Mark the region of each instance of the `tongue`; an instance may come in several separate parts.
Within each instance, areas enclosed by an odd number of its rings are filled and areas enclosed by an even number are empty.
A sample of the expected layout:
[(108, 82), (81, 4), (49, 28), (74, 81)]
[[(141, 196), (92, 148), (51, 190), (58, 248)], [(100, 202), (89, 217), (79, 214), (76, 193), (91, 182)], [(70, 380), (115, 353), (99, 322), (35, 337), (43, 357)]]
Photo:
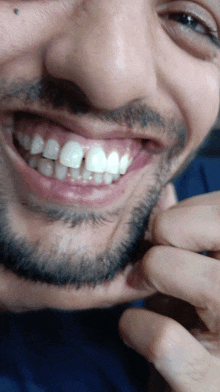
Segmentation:
[(15, 132), (22, 132), (22, 133), (30, 136), (31, 138), (37, 133), (41, 135), (45, 142), (50, 139), (54, 139), (57, 140), (61, 148), (62, 148), (65, 143), (71, 140), (78, 142), (82, 147), (85, 153), (92, 148), (98, 146), (102, 148), (108, 157), (111, 152), (115, 150), (122, 156), (127, 153), (129, 154), (130, 158), (134, 159), (143, 147), (141, 139), (129, 139), (125, 138), (111, 139), (89, 139), (82, 136), (76, 133), (70, 131), (60, 125), (52, 122), (41, 117), (30, 114), (20, 113), (15, 116), (15, 121), (14, 126)]

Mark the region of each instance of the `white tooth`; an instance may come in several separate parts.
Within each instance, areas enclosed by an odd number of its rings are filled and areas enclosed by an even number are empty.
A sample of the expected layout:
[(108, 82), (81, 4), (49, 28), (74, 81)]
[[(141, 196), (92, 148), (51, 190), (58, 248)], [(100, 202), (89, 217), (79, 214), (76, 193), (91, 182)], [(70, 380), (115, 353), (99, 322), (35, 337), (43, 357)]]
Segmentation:
[(116, 181), (120, 178), (120, 173), (116, 174), (111, 175), (113, 176), (113, 180)]
[(38, 162), (38, 171), (42, 174), (46, 176), (51, 177), (53, 174), (54, 168), (54, 164), (52, 160), (44, 159), (46, 158), (40, 158)]
[(91, 171), (89, 171), (85, 169), (84, 168), (82, 175), (82, 177), (85, 181), (90, 180), (92, 179), (92, 175)]
[(109, 156), (107, 160), (107, 163), (106, 172), (113, 174), (117, 174), (119, 171), (119, 154), (115, 151), (113, 151)]
[(43, 152), (44, 148), (44, 141), (42, 137), (38, 134), (35, 134), (32, 141), (31, 149), (30, 153), (33, 155), (37, 154), (41, 154)]
[(76, 179), (80, 179), (81, 178), (80, 169), (81, 168), (76, 169), (72, 168), (70, 169), (71, 171), (71, 176)]
[(61, 180), (61, 181), (64, 180), (67, 174), (68, 169), (67, 167), (62, 165), (57, 161), (56, 160), (55, 167), (55, 175), (56, 179)]
[(79, 143), (72, 141), (68, 141), (64, 146), (61, 151), (59, 160), (62, 165), (72, 168), (76, 169), (80, 168), (82, 162), (83, 156), (83, 149)]
[(103, 180), (103, 174), (101, 173), (94, 173), (93, 176), (94, 180), (97, 184), (101, 184)]
[(120, 174), (124, 175), (126, 172), (130, 164), (129, 160), (129, 156), (130, 155), (126, 154), (121, 158), (119, 166), (119, 170)]
[(109, 173), (105, 173), (104, 178), (104, 179), (106, 185), (110, 185), (112, 183), (113, 179), (113, 175)]
[(45, 149), (44, 147), (43, 157), (48, 158), (46, 159), (51, 159), (56, 160), (58, 158), (60, 149), (59, 143), (54, 139), (49, 139), (46, 144)]
[(28, 165), (33, 168), (36, 168), (37, 166), (38, 161), (38, 157), (37, 156), (34, 156), (30, 157), (30, 158), (28, 162)]
[(23, 144), (24, 149), (28, 151), (30, 150), (31, 146), (31, 139), (29, 135), (24, 135)]
[(106, 170), (106, 157), (104, 152), (102, 148), (100, 147), (94, 147), (87, 153), (86, 158), (85, 166), (88, 171), (91, 171), (97, 173), (104, 173)]

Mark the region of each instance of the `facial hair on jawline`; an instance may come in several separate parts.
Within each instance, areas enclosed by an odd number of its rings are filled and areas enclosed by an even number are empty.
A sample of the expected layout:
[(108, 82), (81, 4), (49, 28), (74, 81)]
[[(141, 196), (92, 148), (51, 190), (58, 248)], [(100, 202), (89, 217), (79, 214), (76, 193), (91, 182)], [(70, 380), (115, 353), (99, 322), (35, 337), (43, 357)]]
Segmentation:
[[(112, 121), (118, 123), (128, 122), (131, 127), (138, 123), (144, 128), (150, 124), (158, 128), (158, 132), (164, 131), (175, 137), (176, 141), (154, 173), (154, 184), (149, 186), (146, 193), (133, 209), (127, 222), (120, 244), (102, 252), (97, 252), (96, 257), (91, 258), (89, 249), (84, 250), (80, 249), (72, 251), (71, 246), (69, 253), (62, 252), (57, 243), (52, 245), (50, 251), (46, 254), (41, 251), (39, 241), (34, 244), (28, 243), (27, 239), (20, 237), (12, 231), (8, 217), (8, 211), (10, 207), (10, 203), (4, 192), (4, 164), (0, 164), (0, 259), (2, 264), (20, 276), (33, 280), (58, 285), (73, 284), (77, 287), (88, 285), (94, 286), (103, 282), (113, 280), (117, 273), (123, 270), (129, 264), (141, 259), (149, 245), (144, 241), (145, 231), (147, 227), (150, 214), (157, 201), (162, 190), (169, 178), (170, 166), (173, 161), (179, 154), (185, 146), (187, 133), (185, 127), (181, 126), (177, 127), (170, 123), (165, 125), (165, 120), (159, 115), (145, 105), (136, 104), (108, 113), (96, 113), (88, 105), (85, 98), (78, 88), (74, 87), (74, 100), (71, 100), (71, 92), (68, 85), (63, 82), (56, 87), (56, 83), (50, 79), (37, 84), (33, 88), (33, 84), (23, 84), (23, 88), (19, 86), (13, 88), (8, 86), (1, 89), (0, 102), (0, 109), (5, 100), (10, 102), (13, 110), (13, 100), (18, 99), (27, 104), (37, 100), (40, 96), (40, 103), (52, 104), (52, 108), (68, 108), (69, 111), (82, 115), (90, 112), (104, 122)], [(61, 208), (54, 209), (50, 208), (44, 210), (35, 204), (35, 210), (44, 217), (47, 221), (62, 222), (63, 226), (68, 228), (72, 227), (74, 237), (74, 228), (79, 229), (81, 224), (94, 225), (101, 228), (119, 212), (113, 212), (100, 216), (95, 211), (88, 214), (73, 213)]]
[[(71, 250), (71, 242), (70, 244), (70, 253), (63, 253), (59, 248), (59, 244), (51, 246), (50, 251), (45, 254), (41, 251), (39, 241), (32, 245), (27, 240), (12, 232), (7, 215), (9, 204), (6, 200), (6, 196), (1, 190), (0, 195), (0, 259), (2, 264), (20, 276), (31, 280), (49, 283), (57, 285), (74, 284), (78, 287), (86, 284), (93, 286), (108, 281), (113, 280), (117, 273), (122, 270), (129, 264), (140, 260), (150, 245), (144, 241), (145, 231), (148, 224), (149, 215), (156, 204), (161, 190), (163, 187), (161, 180), (157, 174), (157, 178), (155, 186), (148, 190), (143, 200), (139, 202), (133, 210), (125, 228), (120, 244), (114, 248), (108, 249), (101, 253), (98, 251), (96, 257), (91, 258), (89, 250), (85, 251), (81, 249), (74, 251)], [(106, 225), (104, 215), (102, 220), (95, 223), (93, 217), (86, 216), (86, 225), (95, 225), (102, 230), (102, 225)], [(83, 223), (81, 217), (72, 229), (74, 234), (74, 228), (79, 229)], [(70, 228), (68, 224), (61, 219), (64, 226)]]

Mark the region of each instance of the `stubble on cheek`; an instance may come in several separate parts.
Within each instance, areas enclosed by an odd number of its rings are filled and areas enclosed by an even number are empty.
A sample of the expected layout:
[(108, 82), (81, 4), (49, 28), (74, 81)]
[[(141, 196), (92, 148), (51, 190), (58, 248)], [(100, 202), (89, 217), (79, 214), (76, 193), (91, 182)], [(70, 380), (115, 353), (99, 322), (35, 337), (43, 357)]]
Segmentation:
[[(43, 214), (31, 212), (24, 203), (25, 190), (22, 189), (22, 184), (17, 184), (16, 173), (7, 161), (3, 159), (0, 169), (2, 176), (2, 197), (0, 204), (6, 204), (0, 218), (1, 242), (7, 251), (2, 257), (6, 267), (13, 269), (17, 273), (30, 279), (60, 285), (68, 283), (73, 283), (77, 285), (89, 284), (93, 285), (112, 279), (130, 263), (137, 261), (144, 253), (144, 237), (148, 222), (150, 212), (156, 203), (160, 193), (170, 177), (170, 165), (184, 148), (186, 131), (182, 126), (167, 125), (174, 123), (167, 121), (166, 125), (159, 115), (143, 105), (138, 106), (134, 116), (130, 107), (117, 112), (102, 116), (102, 121), (120, 121), (125, 118), (129, 120), (134, 128), (139, 120), (143, 128), (153, 123), (157, 133), (166, 132), (170, 139), (170, 149), (162, 155), (156, 164), (149, 165), (143, 177), (136, 181), (136, 192), (128, 194), (126, 202), (128, 206), (123, 212), (114, 215), (114, 210), (106, 211), (97, 218), (97, 211), (79, 215), (79, 211), (66, 211), (60, 206), (56, 212), (51, 214), (51, 210)], [(53, 221), (45, 219), (46, 215), (53, 216)], [(27, 91), (32, 91), (30, 85)], [(92, 108), (83, 108), (88, 111)]]

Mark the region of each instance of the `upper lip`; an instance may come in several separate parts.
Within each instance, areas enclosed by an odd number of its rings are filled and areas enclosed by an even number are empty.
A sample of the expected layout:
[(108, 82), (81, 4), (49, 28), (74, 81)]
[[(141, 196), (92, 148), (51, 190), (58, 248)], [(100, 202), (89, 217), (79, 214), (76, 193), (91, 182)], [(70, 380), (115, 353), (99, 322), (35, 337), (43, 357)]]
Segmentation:
[(68, 132), (75, 133), (89, 139), (135, 139), (150, 140), (156, 142), (162, 150), (170, 145), (170, 141), (165, 132), (157, 128), (155, 136), (155, 128), (150, 126), (143, 129), (135, 126), (131, 129), (128, 124), (116, 124), (112, 122), (104, 122), (97, 117), (97, 120), (94, 115), (89, 114), (83, 115), (72, 115), (67, 112), (54, 110), (45, 111), (44, 109), (23, 109), (13, 110), (13, 113), (20, 112), (36, 115), (44, 120), (53, 122), (53, 123), (62, 127)]

